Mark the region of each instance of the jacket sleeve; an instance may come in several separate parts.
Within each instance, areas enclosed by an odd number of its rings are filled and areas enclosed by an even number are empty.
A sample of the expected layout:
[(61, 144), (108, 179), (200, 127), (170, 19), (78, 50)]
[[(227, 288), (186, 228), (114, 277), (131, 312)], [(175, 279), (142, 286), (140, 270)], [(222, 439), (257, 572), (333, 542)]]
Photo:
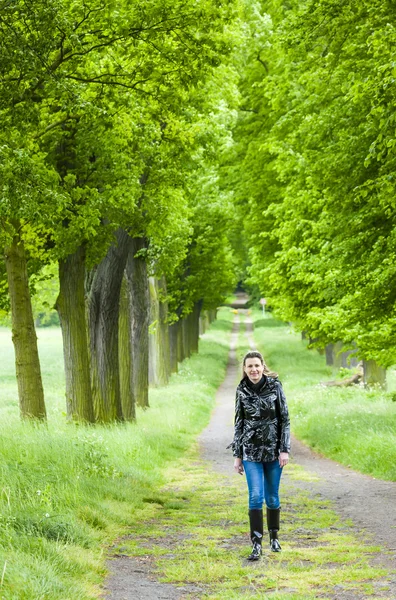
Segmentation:
[(234, 430), (234, 437), (233, 441), (231, 445), (233, 452), (233, 456), (237, 458), (242, 458), (243, 456), (242, 440), (244, 421), (244, 414), (239, 392), (238, 393), (238, 389), (236, 393), (235, 407)]
[(280, 436), (280, 452), (285, 452), (290, 453), (290, 421), (286, 398), (281, 384), (278, 380), (277, 385), (277, 399), (279, 414)]

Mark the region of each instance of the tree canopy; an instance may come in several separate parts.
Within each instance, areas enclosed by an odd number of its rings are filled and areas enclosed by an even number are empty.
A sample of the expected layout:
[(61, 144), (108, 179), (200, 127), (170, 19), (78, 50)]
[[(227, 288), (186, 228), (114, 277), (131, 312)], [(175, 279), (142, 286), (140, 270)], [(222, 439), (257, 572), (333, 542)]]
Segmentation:
[(387, 366), (395, 362), (395, 292), (394, 127), (394, 77), (393, 48), (395, 32), (392, 3), (364, 1), (343, 3), (315, 0), (306, 2), (282, 2), (256, 3), (250, 7), (246, 24), (246, 43), (239, 62), (241, 102), (239, 119), (235, 129), (235, 143), (228, 159), (232, 165), (236, 202), (242, 212), (251, 265), (250, 278), (282, 316), (308, 331), (322, 345), (339, 340), (358, 347), (360, 356)]
[[(85, 367), (80, 397), (88, 397), (103, 388), (95, 403), (118, 401), (109, 414), (122, 415), (119, 394), (118, 326), (136, 364), (143, 358), (134, 354), (132, 332), (145, 348), (149, 331), (191, 318), (190, 334), (183, 333), (185, 346), (202, 310), (213, 310), (239, 281), (266, 298), (279, 315), (307, 332), (319, 347), (335, 341), (356, 349), (360, 357), (387, 367), (396, 362), (394, 163), (395, 159), (394, 58), (395, 29), (392, 3), (378, 1), (295, 0), (151, 1), (134, 3), (69, 0), (38, 2), (0, 0), (0, 238), (6, 265), (0, 269), (0, 308), (9, 309), (35, 347), (31, 292), (45, 289), (41, 282), (54, 275), (59, 262), (60, 291), (57, 306), (68, 342), (67, 361), (76, 356)], [(125, 361), (122, 378), (128, 391), (134, 365)], [(80, 369), (77, 363), (68, 365), (70, 394), (74, 395), (72, 374)], [(24, 375), (23, 345), (19, 344), (20, 378)], [(30, 387), (39, 374), (38, 354)], [(168, 344), (165, 330), (158, 335), (164, 345)], [(118, 310), (122, 303), (122, 326), (118, 324)], [(17, 311), (31, 315), (18, 321)], [(114, 387), (105, 389), (112, 373)]]

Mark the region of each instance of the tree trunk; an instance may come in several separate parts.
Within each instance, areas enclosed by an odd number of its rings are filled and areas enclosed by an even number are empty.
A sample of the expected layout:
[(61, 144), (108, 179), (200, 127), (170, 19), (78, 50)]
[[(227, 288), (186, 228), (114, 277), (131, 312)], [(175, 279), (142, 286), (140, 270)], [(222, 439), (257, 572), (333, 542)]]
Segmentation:
[(170, 364), (171, 372), (173, 373), (178, 371), (178, 321), (169, 326), (169, 335), (170, 357)]
[[(354, 355), (356, 354), (357, 350), (349, 350), (342, 352), (343, 343), (339, 341), (334, 344), (332, 344), (333, 366), (338, 369), (343, 368), (351, 368), (357, 366), (358, 361)], [(327, 364), (331, 364), (328, 361)]]
[(202, 312), (201, 311), (200, 320), (199, 331), (200, 335), (203, 335), (206, 331), (210, 323), (209, 318), (208, 311), (206, 310)]
[(335, 346), (331, 343), (326, 345), (325, 349), (326, 361), (326, 365), (331, 366), (334, 364), (333, 346)]
[(177, 323), (177, 357), (178, 363), (181, 363), (184, 359), (186, 357), (186, 353), (184, 347), (183, 321), (183, 319), (179, 319)]
[(379, 387), (382, 389), (386, 389), (386, 369), (379, 365), (373, 360), (363, 360), (364, 384), (365, 388), (375, 387)]
[(59, 262), (59, 270), (60, 292), (56, 302), (56, 308), (59, 315), (62, 331), (66, 386), (66, 402), (68, 419), (77, 421), (94, 422), (94, 415), (90, 379), (89, 354), (86, 317), (85, 294), (85, 249), (82, 245), (75, 253), (68, 256), (63, 260)]
[(34, 325), (27, 269), (27, 263), (24, 245), (19, 235), (15, 234), (10, 246), (5, 248), (5, 258), (10, 298), (12, 321), (12, 336), (15, 352), (16, 373), (18, 388), (20, 412), (22, 418), (28, 418), (46, 420), (46, 413), (36, 334)]
[(159, 316), (159, 309), (157, 287), (155, 277), (150, 277), (149, 280), (150, 314), (149, 337), (149, 384), (155, 386), (159, 385), (158, 376), (158, 369), (157, 332)]
[(356, 357), (356, 353), (357, 351), (356, 349), (352, 349), (342, 353), (341, 358), (342, 363), (342, 367), (346, 368), (351, 369), (357, 366), (359, 361)]
[(167, 384), (171, 373), (170, 352), (169, 326), (168, 323), (168, 305), (166, 297), (167, 293), (166, 282), (164, 275), (158, 280), (159, 316), (159, 333), (160, 337), (159, 342), (159, 348), (161, 357), (160, 362), (162, 366), (163, 376), (163, 384)]
[(192, 312), (188, 317), (189, 342), (190, 348), (190, 353), (197, 353), (199, 345), (199, 320), (202, 303), (201, 300), (195, 304)]
[(343, 342), (339, 341), (333, 344), (333, 365), (336, 369), (340, 369), (342, 366), (342, 352)]
[(130, 248), (126, 268), (126, 273), (128, 285), (128, 292), (130, 297), (131, 315), (131, 339), (132, 361), (132, 379), (133, 391), (137, 404), (141, 407), (145, 408), (149, 406), (148, 386), (149, 380), (149, 330), (150, 308), (150, 300), (146, 261), (144, 257), (136, 256), (137, 252), (145, 247), (145, 241), (141, 238), (132, 238), (130, 244)]
[(209, 322), (212, 323), (215, 319), (216, 321), (217, 315), (217, 309), (212, 309), (208, 311), (209, 315)]
[(191, 355), (191, 350), (189, 330), (189, 315), (188, 315), (181, 320), (182, 337), (183, 357), (182, 361), (183, 360), (190, 357)]
[(120, 390), (118, 345), (119, 305), (121, 284), (128, 254), (130, 238), (125, 231), (119, 229), (116, 234), (117, 243), (112, 244), (104, 258), (94, 271), (89, 292), (89, 328), (91, 376), (94, 411), (96, 420), (100, 422), (110, 422), (123, 419)]
[(128, 421), (133, 421), (136, 419), (135, 398), (133, 387), (132, 345), (131, 334), (131, 304), (126, 277), (124, 277), (122, 283), (120, 295), (119, 318), (119, 358), (120, 380), (120, 388), (122, 412), (124, 419)]
[(167, 384), (170, 369), (169, 356), (169, 345), (168, 326), (166, 322), (167, 308), (160, 298), (160, 289), (163, 289), (163, 283), (160, 284), (154, 277), (149, 277), (150, 301), (150, 324), (149, 347), (149, 380), (150, 384), (155, 386)]

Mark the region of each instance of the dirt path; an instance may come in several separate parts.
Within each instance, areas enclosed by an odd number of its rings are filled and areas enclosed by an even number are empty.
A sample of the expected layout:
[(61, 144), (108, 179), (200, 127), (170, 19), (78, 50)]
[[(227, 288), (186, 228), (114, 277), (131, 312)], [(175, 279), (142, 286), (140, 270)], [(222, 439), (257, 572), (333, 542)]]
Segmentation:
[[(374, 561), (377, 566), (382, 565), (386, 568), (395, 568), (396, 559), (396, 483), (380, 481), (352, 471), (314, 453), (303, 444), (294, 439), (292, 447), (292, 461), (303, 467), (307, 472), (315, 476), (316, 481), (291, 481), (285, 468), (282, 485), (286, 488), (296, 486), (333, 503), (333, 508), (343, 518), (347, 518), (354, 522), (357, 531), (364, 532), (361, 543), (369, 543), (382, 546), (386, 552), (379, 553)], [(233, 436), (233, 400), (236, 384), (239, 379), (239, 365), (236, 361), (235, 350), (239, 327), (237, 318), (231, 336), (229, 360), (226, 376), (217, 393), (216, 404), (210, 423), (199, 438), (202, 458), (212, 464), (215, 470), (231, 478), (237, 476), (233, 473), (231, 452), (226, 448)], [(175, 600), (183, 598), (185, 594), (194, 592), (193, 586), (181, 588), (155, 581), (149, 560), (120, 556), (114, 558), (109, 564), (112, 574), (107, 583), (107, 598), (113, 600)], [(396, 599), (396, 579), (387, 581), (389, 594)], [(249, 345), (253, 348), (252, 327), (247, 321), (247, 333)], [(345, 598), (341, 594), (336, 598)]]

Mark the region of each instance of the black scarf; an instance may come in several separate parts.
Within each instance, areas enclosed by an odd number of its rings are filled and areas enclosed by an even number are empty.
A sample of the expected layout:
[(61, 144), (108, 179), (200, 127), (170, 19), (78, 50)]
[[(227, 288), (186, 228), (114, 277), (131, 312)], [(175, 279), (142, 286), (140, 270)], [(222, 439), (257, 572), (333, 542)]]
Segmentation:
[(259, 382), (255, 383), (251, 382), (251, 380), (247, 377), (246, 376), (246, 381), (247, 385), (252, 391), (257, 392), (259, 391), (264, 384), (266, 380), (266, 379), (265, 375), (263, 375)]

